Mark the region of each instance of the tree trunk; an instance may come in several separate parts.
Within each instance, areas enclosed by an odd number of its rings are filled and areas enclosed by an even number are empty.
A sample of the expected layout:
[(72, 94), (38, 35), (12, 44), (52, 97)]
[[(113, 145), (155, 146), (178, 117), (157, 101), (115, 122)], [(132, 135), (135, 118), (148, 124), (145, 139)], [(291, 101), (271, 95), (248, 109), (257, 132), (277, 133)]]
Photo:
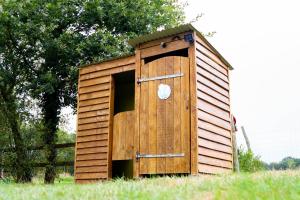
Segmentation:
[(56, 176), (55, 166), (56, 168), (56, 158), (57, 154), (55, 146), (56, 140), (56, 134), (59, 121), (59, 102), (58, 91), (54, 91), (56, 92), (50, 94), (46, 93), (45, 94), (44, 93), (42, 106), (43, 110), (43, 116), (45, 129), (44, 134), (44, 146), (47, 162), (48, 163), (45, 170), (45, 174), (44, 181), (47, 184), (53, 184)]
[(19, 128), (15, 119), (10, 119), (11, 127), (13, 135), (13, 137), (15, 145), (15, 150), (17, 157), (16, 164), (16, 168), (17, 182), (31, 182), (32, 176), (30, 165), (28, 160), (26, 152), (26, 148), (22, 139), (21, 134)]
[(25, 183), (26, 182), (31, 182), (32, 176), (31, 169), (25, 145), (21, 135), (19, 122), (19, 116), (17, 112), (16, 103), (14, 97), (6, 96), (1, 93), (0, 95), (0, 99), (2, 102), (1, 108), (0, 110), (6, 118), (8, 124), (11, 131), (12, 137), (14, 144), (14, 148), (16, 155), (16, 161), (15, 165), (16, 175), (16, 181), (19, 182)]

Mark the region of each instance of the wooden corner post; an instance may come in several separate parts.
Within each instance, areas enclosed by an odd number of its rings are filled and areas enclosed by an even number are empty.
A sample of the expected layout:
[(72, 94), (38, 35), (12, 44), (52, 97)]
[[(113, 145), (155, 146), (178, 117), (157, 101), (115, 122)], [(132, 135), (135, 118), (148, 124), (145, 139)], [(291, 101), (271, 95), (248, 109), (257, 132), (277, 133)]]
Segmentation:
[(196, 76), (195, 49), (196, 35), (194, 31), (193, 33), (194, 43), (190, 46), (188, 50), (188, 54), (190, 59), (190, 109), (191, 115), (190, 119), (191, 131), (191, 161), (190, 159), (191, 165), (191, 174), (193, 175), (197, 175), (198, 173), (198, 146), (197, 125), (197, 106), (196, 85), (197, 87), (196, 80)]
[(108, 179), (111, 179), (112, 177), (112, 157), (113, 139), (113, 129), (114, 111), (114, 102), (115, 90), (115, 86), (114, 79), (112, 75), (110, 75), (110, 90), (109, 107), (109, 111), (110, 109), (109, 116), (109, 128), (108, 145), (108, 160), (107, 158), (108, 166)]
[(139, 176), (139, 162), (136, 157), (136, 153), (139, 152), (139, 130), (140, 128), (139, 117), (140, 119), (139, 114), (140, 108), (139, 110), (140, 98), (140, 86), (137, 81), (140, 77), (141, 71), (141, 53), (139, 49), (136, 49), (135, 54), (135, 66), (136, 64), (135, 73), (135, 122), (135, 128), (134, 141), (133, 168), (133, 176), (134, 178), (138, 178)]

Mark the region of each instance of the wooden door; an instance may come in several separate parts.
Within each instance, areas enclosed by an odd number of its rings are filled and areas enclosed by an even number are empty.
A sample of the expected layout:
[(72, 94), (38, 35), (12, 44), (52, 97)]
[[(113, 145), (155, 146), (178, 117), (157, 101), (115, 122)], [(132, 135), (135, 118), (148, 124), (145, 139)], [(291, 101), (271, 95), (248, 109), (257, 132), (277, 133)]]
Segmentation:
[[(189, 86), (189, 58), (176, 56), (164, 57), (141, 66), (141, 78), (139, 79), (140, 89), (140, 121), (139, 119), (140, 127), (139, 150), (137, 155), (140, 165), (140, 174), (160, 174), (183, 173), (190, 173), (190, 121)], [(171, 92), (168, 98), (168, 90), (165, 91), (165, 96), (159, 96), (158, 91), (161, 84), (163, 84), (163, 88), (169, 87)]]

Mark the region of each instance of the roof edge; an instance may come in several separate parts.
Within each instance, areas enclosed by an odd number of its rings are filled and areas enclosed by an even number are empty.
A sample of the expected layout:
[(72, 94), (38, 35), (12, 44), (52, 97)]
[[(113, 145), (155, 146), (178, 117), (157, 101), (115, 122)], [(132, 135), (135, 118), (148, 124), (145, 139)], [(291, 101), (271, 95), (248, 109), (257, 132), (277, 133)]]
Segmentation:
[(233, 68), (229, 62), (214, 48), (202, 34), (202, 33), (195, 28), (192, 24), (184, 24), (177, 27), (172, 28), (159, 31), (149, 34), (139, 36), (128, 41), (128, 44), (135, 48), (137, 46), (144, 43), (163, 38), (178, 34), (189, 31), (194, 31), (197, 35), (201, 39), (212, 49), (226, 66), (231, 70), (233, 70)]

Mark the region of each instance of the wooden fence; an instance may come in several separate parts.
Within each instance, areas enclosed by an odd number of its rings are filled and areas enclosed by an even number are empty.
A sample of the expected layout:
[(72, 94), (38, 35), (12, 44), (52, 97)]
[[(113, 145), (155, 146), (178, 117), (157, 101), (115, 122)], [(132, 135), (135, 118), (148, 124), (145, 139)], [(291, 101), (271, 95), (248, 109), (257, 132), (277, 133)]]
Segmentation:
[[(4, 148), (0, 149), (0, 179), (4, 176), (4, 172), (3, 167), (5, 167), (2, 159), (4, 154), (8, 152), (14, 151), (14, 148), (12, 147), (8, 147), (10, 148)], [(76, 147), (75, 146), (75, 143), (66, 143), (62, 144), (57, 144), (55, 145), (55, 149), (72, 148)], [(56, 167), (65, 166), (73, 166), (74, 164), (74, 160), (69, 160), (71, 161), (64, 161), (56, 162)], [(37, 146), (28, 146), (27, 149), (29, 151), (44, 150), (44, 145), (41, 145)], [(32, 163), (32, 167), (36, 168), (39, 167), (44, 167), (49, 163), (43, 162), (41, 163)]]

